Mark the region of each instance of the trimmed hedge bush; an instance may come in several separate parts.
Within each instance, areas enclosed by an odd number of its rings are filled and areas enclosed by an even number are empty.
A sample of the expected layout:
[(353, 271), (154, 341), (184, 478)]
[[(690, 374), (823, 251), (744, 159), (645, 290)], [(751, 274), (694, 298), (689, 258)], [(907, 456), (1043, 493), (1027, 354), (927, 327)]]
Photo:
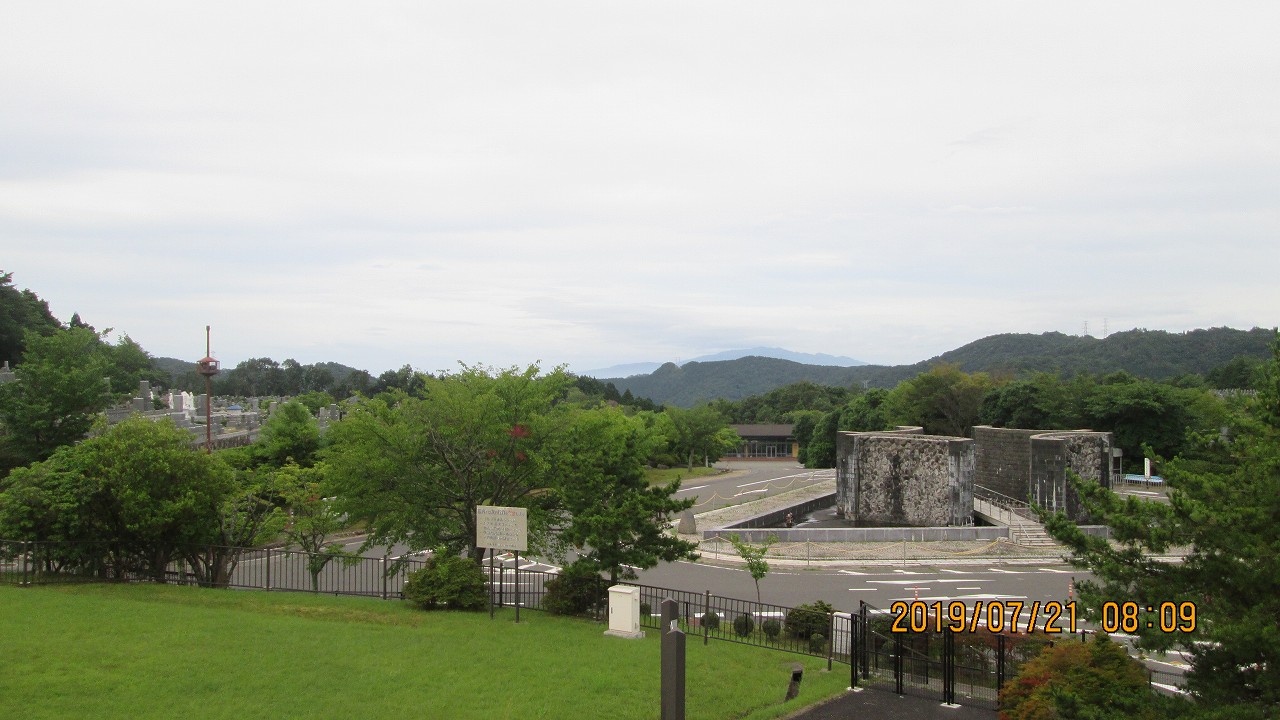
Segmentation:
[(425, 567), (410, 573), (402, 591), (405, 599), (424, 609), (435, 609), (443, 607), (454, 610), (485, 610), (488, 604), (484, 572), (475, 561), (468, 557), (435, 553), (429, 558)]
[(574, 563), (565, 567), (559, 575), (546, 583), (546, 594), (542, 602), (543, 609), (554, 614), (567, 615), (595, 615), (607, 606), (607, 584), (594, 567), (584, 563)]
[(823, 601), (819, 600), (811, 604), (801, 604), (786, 614), (785, 626), (789, 635), (801, 640), (806, 640), (815, 635), (826, 635), (834, 607)]
[(820, 634), (813, 634), (808, 639), (808, 646), (811, 653), (821, 653), (825, 651), (826, 647), (826, 638)]
[(755, 623), (754, 618), (748, 614), (742, 614), (734, 619), (733, 626), (735, 633), (743, 637), (750, 635), (754, 629)]
[(762, 623), (761, 628), (764, 633), (769, 640), (775, 640), (781, 633), (782, 629), (782, 625), (777, 619), (769, 618)]
[(717, 630), (720, 625), (720, 616), (714, 611), (709, 611), (702, 617), (702, 624), (710, 630)]

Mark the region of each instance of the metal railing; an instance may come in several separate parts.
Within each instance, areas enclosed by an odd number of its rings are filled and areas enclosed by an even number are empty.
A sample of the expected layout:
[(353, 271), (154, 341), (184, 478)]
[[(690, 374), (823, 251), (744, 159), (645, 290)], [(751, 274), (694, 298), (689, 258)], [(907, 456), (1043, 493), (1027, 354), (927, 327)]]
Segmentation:
[(1037, 523), (1040, 521), (1028, 502), (1008, 496), (986, 487), (974, 484), (974, 498), (984, 501), (1021, 519)]
[(108, 543), (25, 542), (0, 540), (0, 584), (28, 585), (104, 581), (157, 582), (212, 587), (309, 592), (399, 599), (408, 574), (426, 564), (420, 560), (314, 554), (289, 549), (228, 547), (207, 545), (178, 547), (162, 558), (150, 558), (128, 553)]

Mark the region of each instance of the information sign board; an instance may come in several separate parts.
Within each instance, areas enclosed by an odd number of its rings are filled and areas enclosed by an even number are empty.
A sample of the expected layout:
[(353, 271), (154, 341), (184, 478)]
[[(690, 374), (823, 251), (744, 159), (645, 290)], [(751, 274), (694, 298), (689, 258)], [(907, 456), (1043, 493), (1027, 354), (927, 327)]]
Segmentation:
[(476, 511), (477, 531), (476, 546), (504, 550), (527, 551), (527, 512), (526, 508), (491, 506), (477, 506)]

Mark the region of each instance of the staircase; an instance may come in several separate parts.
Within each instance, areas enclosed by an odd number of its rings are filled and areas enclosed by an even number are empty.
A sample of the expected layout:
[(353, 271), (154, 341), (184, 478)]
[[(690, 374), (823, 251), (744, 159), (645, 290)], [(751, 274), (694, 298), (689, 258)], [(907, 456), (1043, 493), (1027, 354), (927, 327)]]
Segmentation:
[(1028, 547), (1056, 547), (1060, 545), (1048, 535), (1042, 524), (1037, 521), (1033, 512), (1027, 504), (1000, 494), (980, 486), (975, 486), (974, 499), (974, 513), (993, 524), (1005, 525), (1009, 528), (1010, 540), (1017, 545)]

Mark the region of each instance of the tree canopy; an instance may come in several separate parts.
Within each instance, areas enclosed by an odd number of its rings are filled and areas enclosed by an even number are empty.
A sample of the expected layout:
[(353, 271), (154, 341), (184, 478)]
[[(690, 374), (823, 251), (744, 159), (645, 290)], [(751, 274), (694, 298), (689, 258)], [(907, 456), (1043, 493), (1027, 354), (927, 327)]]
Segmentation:
[(698, 544), (684, 541), (666, 531), (669, 518), (693, 505), (694, 499), (676, 500), (679, 480), (665, 486), (649, 487), (642, 466), (665, 438), (650, 432), (641, 419), (628, 417), (616, 409), (604, 408), (596, 410), (574, 412), (569, 423), (554, 440), (554, 452), (547, 454), (552, 488), (545, 502), (559, 518), (558, 541), (575, 549), (580, 561), (588, 563), (596, 570), (608, 572), (613, 583), (627, 573), (626, 566), (649, 568), (660, 562), (693, 557)]
[(18, 290), (12, 283), (13, 273), (0, 271), (0, 365), (6, 360), (13, 367), (21, 361), (26, 350), (27, 334), (48, 335), (60, 329), (62, 325), (51, 313), (47, 302), (28, 289)]
[[(1098, 619), (1103, 602), (1134, 601), (1142, 609), (1168, 603), (1195, 603), (1197, 620), (1194, 633), (1163, 633), (1158, 622), (1148, 629), (1145, 611), (1136, 631), (1142, 646), (1161, 649), (1179, 644), (1193, 657), (1188, 687), (1204, 702), (1220, 705), (1240, 704), (1273, 707), (1280, 703), (1280, 665), (1274, 657), (1280, 645), (1280, 510), (1280, 343), (1277, 339), (1257, 396), (1235, 421), (1230, 441), (1215, 434), (1198, 436), (1199, 446), (1164, 465), (1163, 475), (1170, 491), (1168, 504), (1121, 498), (1092, 482), (1074, 481), (1089, 512), (1111, 527), (1114, 544), (1086, 535), (1060, 514), (1046, 519), (1048, 532), (1071, 547), (1073, 564), (1091, 571), (1096, 580), (1080, 583), (1080, 597), (1090, 618)], [(1181, 563), (1170, 563), (1152, 558), (1179, 547), (1191, 548)]]
[(217, 541), (224, 502), (234, 494), (233, 473), (223, 462), (193, 449), (189, 434), (167, 421), (155, 422), (137, 417), (123, 421), (80, 443), (59, 448), (46, 460), (15, 470), (0, 483), (0, 536), (28, 540), (52, 540), (101, 543), (114, 558), (112, 565), (118, 574), (132, 568), (159, 575), (184, 546)]
[[(491, 373), (482, 368), (464, 367), (461, 372), (441, 377), (424, 377), (420, 396), (391, 394), (354, 404), (343, 419), (327, 430), (329, 446), (324, 452), (341, 507), (351, 518), (369, 522), (370, 544), (405, 543), (415, 550), (441, 547), (481, 557), (483, 550), (475, 548), (475, 508), (479, 505), (526, 506), (532, 493), (548, 486), (546, 448), (550, 437), (564, 421), (554, 406), (569, 384), (567, 374), (557, 370), (542, 376), (535, 365), (524, 370), (508, 369)], [(533, 517), (531, 529), (545, 528), (545, 518)]]
[(44, 335), (29, 332), (26, 338), (27, 347), (23, 362), (15, 369), (16, 381), (0, 384), (0, 421), (3, 433), (0, 452), (6, 469), (46, 459), (58, 448), (83, 438), (99, 413), (111, 403), (112, 398), (103, 379), (112, 367), (111, 358), (96, 332), (86, 328), (73, 328)]

